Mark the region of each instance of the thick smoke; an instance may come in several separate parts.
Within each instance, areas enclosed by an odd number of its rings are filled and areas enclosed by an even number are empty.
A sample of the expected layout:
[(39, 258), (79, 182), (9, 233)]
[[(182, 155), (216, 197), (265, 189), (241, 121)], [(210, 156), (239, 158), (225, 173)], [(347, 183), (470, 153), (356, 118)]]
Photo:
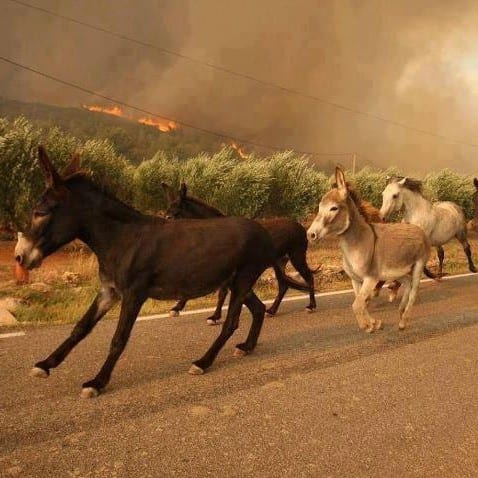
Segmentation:
[[(360, 1), (248, 0), (238, 2), (215, 0), (162, 0), (156, 1), (108, 0), (35, 0), (36, 5), (253, 76), (422, 129), (474, 143), (478, 120), (473, 107), (478, 97), (478, 49), (477, 45), (478, 3), (471, 1), (433, 0), (390, 2), (380, 0)], [(368, 162), (381, 167), (396, 165), (408, 172), (419, 172), (446, 167), (472, 172), (478, 149), (454, 144), (303, 98), (278, 91), (99, 33), (4, 1), (0, 18), (0, 54), (157, 113), (260, 142), (300, 150), (324, 152), (357, 152), (359, 166)], [(28, 101), (40, 101), (63, 105), (99, 102), (83, 94), (0, 63), (0, 95)], [(338, 160), (347, 165), (349, 158), (319, 157), (317, 161)]]

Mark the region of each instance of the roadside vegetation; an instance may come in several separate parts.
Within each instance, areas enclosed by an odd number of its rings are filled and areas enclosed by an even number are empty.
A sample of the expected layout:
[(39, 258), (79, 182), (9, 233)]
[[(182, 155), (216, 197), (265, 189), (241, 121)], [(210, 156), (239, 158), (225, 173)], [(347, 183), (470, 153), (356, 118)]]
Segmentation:
[[(25, 228), (28, 223), (32, 205), (43, 189), (44, 183), (35, 159), (38, 143), (44, 144), (53, 160), (61, 169), (75, 151), (81, 155), (83, 167), (92, 177), (122, 199), (144, 212), (156, 214), (166, 208), (166, 200), (161, 185), (163, 181), (178, 189), (181, 182), (187, 182), (191, 195), (196, 195), (229, 215), (239, 215), (252, 218), (278, 216), (292, 217), (307, 222), (316, 210), (319, 199), (331, 186), (330, 176), (310, 163), (307, 158), (291, 152), (282, 152), (263, 157), (249, 156), (243, 160), (232, 147), (225, 147), (216, 152), (196, 154), (188, 158), (172, 156), (170, 151), (157, 150), (150, 158), (136, 164), (120, 153), (110, 139), (86, 139), (69, 134), (56, 127), (41, 127), (22, 117), (12, 120), (0, 119), (0, 225), (12, 233)], [(0, 286), (0, 298), (15, 297), (19, 303), (14, 315), (23, 323), (76, 321), (94, 297), (97, 286), (97, 266), (95, 257), (82, 247), (71, 247), (46, 260), (43, 267), (31, 273), (30, 284), (20, 287), (15, 285), (12, 272), (13, 242), (0, 243)], [(471, 177), (460, 175), (448, 170), (429, 173), (424, 179), (424, 194), (432, 200), (451, 200), (462, 206), (468, 219), (473, 216), (472, 196), (475, 190)], [(316, 277), (318, 291), (349, 287), (349, 281), (340, 274), (341, 257), (334, 241), (327, 240), (309, 251), (309, 263), (313, 269), (320, 263), (323, 267)], [(396, 168), (383, 171), (366, 168), (348, 176), (361, 195), (379, 208), (387, 176), (404, 174)], [(466, 262), (459, 244), (450, 243), (446, 248), (445, 270), (449, 273), (466, 272)], [(275, 297), (276, 286), (271, 273), (267, 272), (258, 284), (258, 293), (263, 299)], [(144, 306), (142, 314), (167, 312), (173, 303), (149, 300)], [(189, 303), (189, 308), (215, 305), (215, 295)], [(475, 261), (478, 261), (478, 239), (472, 234), (471, 243)], [(117, 310), (113, 310), (108, 316), (117, 316)]]
[[(33, 201), (38, 197), (43, 187), (43, 178), (35, 161), (38, 143), (44, 144), (54, 161), (61, 170), (73, 153), (78, 152), (82, 159), (83, 168), (115, 194), (142, 211), (155, 214), (166, 208), (166, 200), (161, 185), (162, 180), (179, 189), (180, 182), (187, 182), (191, 195), (196, 195), (229, 215), (240, 215), (252, 218), (278, 216), (293, 217), (302, 220), (315, 210), (319, 199), (330, 186), (330, 177), (308, 161), (306, 157), (290, 152), (279, 152), (269, 156), (240, 158), (233, 147), (225, 147), (215, 153), (201, 153), (184, 160), (160, 150), (137, 166), (117, 151), (111, 141), (104, 139), (80, 139), (55, 127), (42, 129), (22, 116), (14, 120), (0, 119), (0, 225), (16, 230), (23, 228), (28, 222)], [(467, 218), (471, 219), (473, 212), (472, 196), (475, 191), (471, 177), (457, 174), (449, 169), (431, 173), (423, 178), (425, 194), (432, 200), (453, 200), (464, 208)], [(382, 171), (365, 168), (353, 175), (346, 173), (361, 195), (379, 208), (387, 176), (404, 174), (395, 168)]]

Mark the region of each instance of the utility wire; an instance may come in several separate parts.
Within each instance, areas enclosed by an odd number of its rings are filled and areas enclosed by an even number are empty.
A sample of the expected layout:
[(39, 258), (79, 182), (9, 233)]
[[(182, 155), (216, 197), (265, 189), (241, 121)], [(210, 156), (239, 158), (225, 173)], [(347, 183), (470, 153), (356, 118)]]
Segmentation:
[(197, 126), (188, 122), (155, 113), (118, 99), (105, 95), (68, 81), (38, 70), (2, 56), (0, 56), (0, 60), (17, 67), (55, 82), (83, 92), (103, 99), (113, 103), (150, 116), (174, 122), (182, 126), (215, 136), (235, 141), (241, 144), (245, 144), (265, 149), (281, 151), (290, 149), (299, 154), (315, 156), (349, 156), (353, 153), (324, 153), (304, 151), (299, 151), (292, 148), (274, 146), (252, 141), (223, 132), (219, 132), (205, 128)]
[(11, 2), (24, 7), (36, 10), (49, 15), (99, 32), (155, 50), (168, 55), (172, 56), (222, 72), (233, 76), (251, 81), (256, 83), (288, 94), (297, 96), (327, 105), (343, 111), (369, 118), (414, 132), (444, 140), (450, 143), (466, 146), (478, 147), (478, 144), (470, 143), (434, 132), (411, 126), (405, 123), (387, 118), (377, 114), (361, 110), (351, 107), (323, 98), (294, 89), (260, 79), (250, 75), (234, 71), (225, 67), (180, 53), (151, 43), (133, 38), (121, 33), (117, 32), (76, 19), (20, 0), (7, 0)]

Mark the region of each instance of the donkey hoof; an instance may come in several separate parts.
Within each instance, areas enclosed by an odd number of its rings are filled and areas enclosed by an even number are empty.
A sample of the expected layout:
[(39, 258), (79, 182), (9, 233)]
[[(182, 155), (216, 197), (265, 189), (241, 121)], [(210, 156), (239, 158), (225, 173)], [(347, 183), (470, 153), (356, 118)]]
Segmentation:
[(178, 317), (180, 315), (179, 312), (180, 311), (174, 310), (170, 310), (169, 312), (169, 316), (172, 317)]
[(222, 320), (211, 317), (206, 320), (207, 325), (213, 326), (220, 325), (221, 323), (221, 321)]
[(266, 309), (265, 314), (268, 317), (272, 317), (276, 315), (276, 311), (274, 311), (270, 309)]
[(374, 324), (371, 324), (365, 328), (365, 332), (370, 334), (374, 332), (375, 330)]
[(398, 328), (401, 332), (402, 331), (405, 329), (405, 324), (401, 323), (398, 324)]
[(375, 330), (382, 330), (383, 328), (383, 324), (382, 320), (376, 320), (375, 325)]
[(29, 375), (32, 377), (41, 378), (45, 379), (49, 377), (49, 372), (46, 370), (36, 366), (30, 370)]
[(241, 358), (247, 355), (248, 353), (248, 352), (238, 347), (237, 347), (234, 349), (233, 356), (237, 358)]
[(305, 309), (306, 312), (310, 314), (316, 312), (316, 307), (313, 307), (307, 306)]
[(96, 388), (92, 387), (83, 387), (81, 392), (80, 397), (83, 399), (87, 399), (96, 398), (100, 393)]
[(204, 369), (203, 369), (198, 366), (194, 364), (193, 363), (188, 371), (189, 374), (194, 375), (200, 375), (204, 374)]

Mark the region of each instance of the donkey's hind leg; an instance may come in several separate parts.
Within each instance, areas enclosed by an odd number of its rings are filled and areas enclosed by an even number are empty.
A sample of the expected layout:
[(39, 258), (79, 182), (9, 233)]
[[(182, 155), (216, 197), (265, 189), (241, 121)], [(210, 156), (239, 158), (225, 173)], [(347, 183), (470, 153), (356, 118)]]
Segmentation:
[(306, 258), (306, 250), (298, 250), (290, 254), (290, 259), (293, 266), (296, 269), (307, 284), (309, 288), (309, 304), (306, 308), (306, 312), (314, 312), (316, 308), (315, 291), (314, 276), (307, 263)]
[(87, 336), (98, 322), (113, 306), (119, 298), (117, 294), (113, 288), (108, 286), (103, 286), (85, 314), (78, 322), (73, 329), (69, 337), (46, 359), (37, 363), (30, 373), (31, 376), (45, 378), (49, 376), (50, 369), (58, 366), (67, 356), (71, 351), (81, 340)]
[[(276, 297), (272, 305), (265, 311), (268, 315), (272, 316), (276, 314), (282, 300), (288, 289), (288, 286), (278, 277), (276, 277), (278, 282), (279, 289)], [(284, 272), (287, 263), (289, 259), (285, 256), (277, 261), (279, 268)]]
[(440, 279), (443, 275), (443, 266), (445, 255), (444, 248), (441, 246), (437, 246), (437, 255), (439, 263), (438, 273), (438, 277), (440, 277)]
[(212, 316), (211, 316), (206, 319), (206, 323), (209, 325), (218, 325), (220, 322), (222, 312), (222, 308), (228, 293), (228, 289), (225, 285), (219, 289), (218, 298), (216, 308)]
[[(264, 269), (257, 265), (252, 264), (237, 273), (230, 285), (231, 294), (227, 314), (219, 335), (204, 355), (198, 360), (194, 361), (189, 371), (190, 374), (196, 375), (204, 373), (205, 370), (210, 367), (219, 352), (238, 327), (242, 305), (246, 302), (251, 291), (252, 287)], [(257, 333), (261, 330), (259, 326)], [(255, 309), (255, 304), (251, 306)]]
[(466, 227), (456, 235), (457, 240), (459, 240), (463, 247), (465, 253), (467, 257), (469, 270), (474, 273), (478, 272), (473, 262), (471, 250), (470, 245), (467, 239), (467, 234)]
[[(399, 329), (402, 330), (405, 328), (407, 319), (410, 311), (416, 299), (421, 278), (424, 266), (424, 261), (420, 261), (422, 260), (416, 262), (413, 268), (412, 273), (411, 281), (408, 279), (410, 283), (409, 287), (409, 291), (408, 295), (404, 290), (404, 296), (400, 305), (400, 314)], [(405, 281), (407, 280), (405, 277)]]
[(355, 315), (359, 325), (359, 328), (369, 333), (373, 332), (377, 328), (381, 328), (381, 321), (377, 322), (372, 318), (368, 312), (367, 307), (369, 299), (377, 283), (377, 280), (369, 277), (365, 278), (352, 306)]
[(403, 286), (403, 293), (401, 301), (399, 307), (399, 312), (400, 318), (398, 326), (400, 331), (401, 330), (405, 329), (406, 325), (406, 317), (404, 316), (404, 312), (408, 303), (410, 295), (411, 285), (411, 278), (408, 276), (406, 276), (400, 280)]
[(245, 342), (237, 345), (236, 346), (235, 356), (242, 356), (251, 352), (252, 352), (256, 345), (263, 324), (265, 313), (265, 306), (252, 291), (246, 299), (244, 303), (250, 311), (252, 315), (252, 322), (250, 330)]

